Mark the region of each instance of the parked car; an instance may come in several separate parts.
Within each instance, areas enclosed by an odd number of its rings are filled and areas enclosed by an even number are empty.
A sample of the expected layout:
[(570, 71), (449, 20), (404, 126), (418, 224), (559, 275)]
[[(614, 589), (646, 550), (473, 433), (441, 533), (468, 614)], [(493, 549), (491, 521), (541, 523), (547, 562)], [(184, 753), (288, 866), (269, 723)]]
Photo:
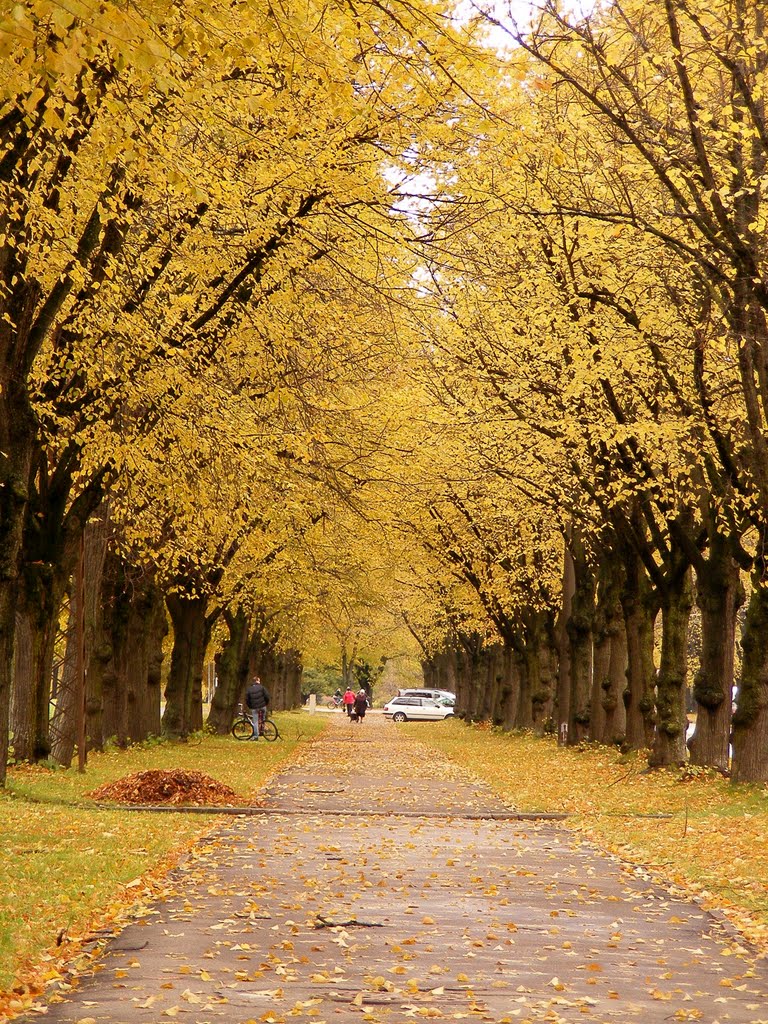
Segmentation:
[(447, 698), (455, 702), (457, 696), (450, 691), (440, 689), (418, 688), (408, 688), (398, 690), (398, 696), (412, 696), (427, 697), (438, 701), (442, 698)]
[(383, 714), (396, 722), (402, 722), (412, 720), (442, 720), (453, 716), (453, 706), (439, 703), (431, 698), (408, 694), (394, 697), (383, 706)]

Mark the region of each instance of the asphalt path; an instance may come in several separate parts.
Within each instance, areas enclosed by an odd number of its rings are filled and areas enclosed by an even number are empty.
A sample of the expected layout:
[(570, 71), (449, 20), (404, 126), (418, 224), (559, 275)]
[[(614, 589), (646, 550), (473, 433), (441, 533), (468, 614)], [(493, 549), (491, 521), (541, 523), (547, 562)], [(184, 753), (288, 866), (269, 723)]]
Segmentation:
[(710, 1024), (768, 1024), (768, 971), (746, 946), (695, 902), (682, 899), (637, 870), (588, 844), (559, 822), (521, 820), (481, 782), (378, 715), (354, 726), (341, 713), (329, 715), (329, 732), (306, 746), (289, 769), (274, 778), (265, 796), (266, 814), (222, 819), (173, 876), (172, 895), (113, 940), (94, 973), (47, 1010), (45, 1020), (62, 1024), (166, 1024), (169, 1018), (198, 1023), (401, 1021), (415, 1019), (619, 1024), (700, 1021)]

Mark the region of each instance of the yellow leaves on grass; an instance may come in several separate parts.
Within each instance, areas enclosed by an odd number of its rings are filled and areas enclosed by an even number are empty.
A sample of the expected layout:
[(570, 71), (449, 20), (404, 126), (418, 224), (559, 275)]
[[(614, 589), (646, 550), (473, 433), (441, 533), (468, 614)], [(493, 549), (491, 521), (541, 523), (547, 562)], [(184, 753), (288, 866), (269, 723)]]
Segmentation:
[[(768, 884), (768, 848), (763, 840), (768, 828), (768, 801), (763, 793), (733, 790), (728, 781), (709, 773), (693, 778), (675, 771), (645, 773), (642, 754), (623, 755), (611, 748), (562, 748), (552, 739), (473, 728), (455, 723), (421, 729), (418, 735), (488, 782), (500, 796), (523, 811), (567, 812), (566, 825), (611, 847), (627, 860), (648, 866), (681, 887), (696, 894), (705, 906), (718, 906), (753, 942), (768, 946), (768, 916), (763, 895)], [(684, 919), (673, 913), (668, 920), (674, 927)]]
[[(0, 846), (3, 863), (3, 885), (0, 891), (0, 932), (11, 936), (12, 946), (0, 950), (0, 989), (9, 993), (0, 999), (0, 1016), (14, 1004), (17, 1012), (31, 1005), (43, 989), (61, 977), (65, 984), (91, 961), (82, 944), (97, 932), (125, 921), (128, 913), (135, 919), (151, 913), (145, 904), (172, 891), (163, 878), (193, 842), (212, 828), (210, 818), (178, 816), (170, 829), (164, 816), (56, 806), (52, 799), (72, 804), (96, 785), (151, 767), (190, 767), (207, 769), (243, 794), (262, 787), (267, 774), (293, 755), (298, 746), (323, 728), (323, 723), (302, 718), (300, 735), (290, 713), (280, 717), (283, 743), (257, 745), (239, 744), (228, 738), (207, 737), (198, 745), (158, 744), (90, 755), (86, 775), (29, 765), (12, 767), (9, 774), (9, 792), (0, 795), (0, 815), (4, 820)], [(118, 983), (129, 974), (122, 968), (113, 974)], [(14, 987), (25, 993), (13, 995)]]

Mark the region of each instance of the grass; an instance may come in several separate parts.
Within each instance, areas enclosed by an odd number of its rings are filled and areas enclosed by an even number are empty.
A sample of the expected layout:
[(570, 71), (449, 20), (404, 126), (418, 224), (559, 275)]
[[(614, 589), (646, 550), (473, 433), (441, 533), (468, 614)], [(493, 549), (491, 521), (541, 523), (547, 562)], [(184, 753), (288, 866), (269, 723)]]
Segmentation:
[(716, 773), (693, 769), (647, 772), (642, 754), (621, 755), (616, 749), (589, 745), (582, 748), (560, 748), (553, 738), (540, 738), (527, 734), (506, 734), (482, 725), (470, 726), (456, 722), (403, 726), (416, 738), (436, 748), (490, 784), (499, 795), (521, 811), (567, 812), (566, 826), (583, 833), (629, 861), (649, 866), (659, 877), (699, 896), (707, 906), (720, 906), (750, 940), (765, 948), (768, 943), (768, 786), (734, 786)]
[(59, 959), (79, 952), (79, 939), (90, 930), (120, 917), (159, 880), (193, 842), (213, 828), (217, 819), (207, 815), (174, 814), (169, 828), (169, 815), (91, 808), (86, 794), (100, 785), (146, 769), (181, 768), (199, 770), (231, 786), (243, 798), (256, 799), (268, 775), (291, 757), (297, 745), (323, 731), (323, 719), (290, 712), (275, 715), (283, 740), (275, 743), (239, 743), (228, 737), (206, 737), (198, 744), (150, 742), (125, 751), (115, 750), (90, 755), (86, 771), (37, 766), (20, 766), (10, 769), (7, 789), (0, 792), (0, 862), (4, 881), (0, 891), (0, 1020), (5, 1012), (22, 1010), (47, 976), (56, 976)]

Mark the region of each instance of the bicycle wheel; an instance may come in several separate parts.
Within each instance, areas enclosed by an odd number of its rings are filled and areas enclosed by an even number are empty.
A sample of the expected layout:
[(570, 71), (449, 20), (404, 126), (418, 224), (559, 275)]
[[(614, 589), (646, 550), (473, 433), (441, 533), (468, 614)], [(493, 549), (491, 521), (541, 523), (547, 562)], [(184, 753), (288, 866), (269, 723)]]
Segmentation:
[(328, 702), (327, 700), (326, 707), (330, 710), (335, 710), (338, 706), (333, 700), (329, 700)]
[(275, 723), (272, 720), (268, 719), (263, 723), (260, 735), (262, 737), (269, 742), (273, 742), (279, 738), (279, 732)]
[(238, 718), (234, 723), (231, 732), (235, 739), (240, 740), (249, 740), (253, 735), (253, 726), (251, 721), (244, 717), (242, 718)]

